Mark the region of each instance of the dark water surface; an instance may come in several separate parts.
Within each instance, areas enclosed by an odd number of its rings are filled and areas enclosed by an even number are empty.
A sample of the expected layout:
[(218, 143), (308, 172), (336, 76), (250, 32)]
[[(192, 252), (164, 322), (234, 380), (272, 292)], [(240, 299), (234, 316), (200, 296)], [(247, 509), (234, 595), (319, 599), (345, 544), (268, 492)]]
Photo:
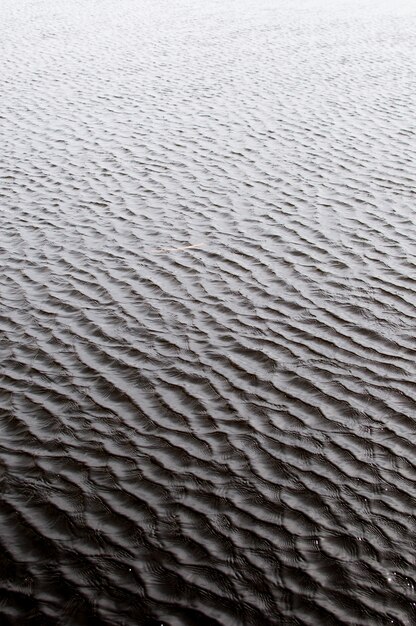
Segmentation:
[(309, 0), (249, 2), (245, 0), (2, 0), (0, 5), (1, 99), (1, 389), (0, 625), (131, 626), (416, 625), (416, 487), (416, 227), (415, 223), (416, 155), (416, 5), (405, 0)]

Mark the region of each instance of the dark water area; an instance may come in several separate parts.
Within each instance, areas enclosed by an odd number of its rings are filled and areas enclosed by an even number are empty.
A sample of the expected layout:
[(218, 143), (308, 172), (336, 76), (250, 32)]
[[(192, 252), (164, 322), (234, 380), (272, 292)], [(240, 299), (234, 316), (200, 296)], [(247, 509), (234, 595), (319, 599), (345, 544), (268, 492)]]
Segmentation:
[(414, 626), (416, 622), (416, 330), (416, 77), (416, 5), (406, 0), (285, 1), (209, 0), (3, 0), (0, 6), (1, 55), (0, 350), (0, 625), (21, 626), (333, 626)]

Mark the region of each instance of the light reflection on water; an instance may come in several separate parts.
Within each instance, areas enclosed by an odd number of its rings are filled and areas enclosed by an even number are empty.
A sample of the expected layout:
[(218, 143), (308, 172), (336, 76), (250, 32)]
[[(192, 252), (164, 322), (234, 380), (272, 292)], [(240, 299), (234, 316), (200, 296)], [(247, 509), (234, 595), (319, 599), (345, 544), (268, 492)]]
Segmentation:
[(2, 67), (0, 134), (3, 148), (0, 246), (1, 264), (1, 475), (1, 618), (5, 624), (146, 626), (231, 625), (414, 625), (415, 368), (414, 75), (415, 7), (407, 1), (283, 2), (122, 1), (4, 2), (0, 8)]

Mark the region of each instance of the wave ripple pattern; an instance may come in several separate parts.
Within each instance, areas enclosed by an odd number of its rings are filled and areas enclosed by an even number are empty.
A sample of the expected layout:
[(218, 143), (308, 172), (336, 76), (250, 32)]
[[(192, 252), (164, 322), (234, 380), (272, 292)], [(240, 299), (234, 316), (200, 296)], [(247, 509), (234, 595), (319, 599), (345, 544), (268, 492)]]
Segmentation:
[(2, 189), (0, 211), (1, 299), (0, 526), (0, 620), (3, 625), (72, 626), (233, 626), (414, 625), (416, 621), (415, 566), (415, 443), (416, 304), (415, 259), (415, 75), (416, 7), (404, 0), (293, 1), (199, 0), (3, 0), (0, 8)]

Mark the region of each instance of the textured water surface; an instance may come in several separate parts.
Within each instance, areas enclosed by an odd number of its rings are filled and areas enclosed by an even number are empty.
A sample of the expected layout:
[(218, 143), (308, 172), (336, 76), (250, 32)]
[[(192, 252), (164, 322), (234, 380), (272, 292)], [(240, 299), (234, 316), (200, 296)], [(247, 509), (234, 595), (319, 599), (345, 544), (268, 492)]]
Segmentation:
[(415, 193), (416, 137), (416, 5), (405, 0), (257, 0), (1, 0), (0, 11), (1, 272), (0, 563), (0, 621), (2, 625), (129, 626), (414, 625), (416, 621), (415, 559), (416, 257)]

